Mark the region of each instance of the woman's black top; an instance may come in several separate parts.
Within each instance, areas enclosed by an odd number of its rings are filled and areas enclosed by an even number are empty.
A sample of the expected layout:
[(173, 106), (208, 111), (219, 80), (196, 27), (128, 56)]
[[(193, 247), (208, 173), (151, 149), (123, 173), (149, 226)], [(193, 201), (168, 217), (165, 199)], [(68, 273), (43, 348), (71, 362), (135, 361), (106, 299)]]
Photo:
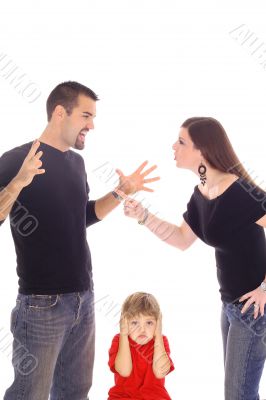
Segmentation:
[(221, 297), (223, 301), (230, 302), (235, 300), (244, 294), (257, 288), (264, 279), (266, 271), (266, 244), (264, 228), (255, 223), (266, 214), (266, 192), (252, 184), (243, 178), (239, 178), (219, 196), (211, 200), (205, 197), (196, 186), (187, 207), (187, 211), (183, 215), (184, 219), (198, 237), (207, 244), (215, 248), (217, 275), (220, 287)]

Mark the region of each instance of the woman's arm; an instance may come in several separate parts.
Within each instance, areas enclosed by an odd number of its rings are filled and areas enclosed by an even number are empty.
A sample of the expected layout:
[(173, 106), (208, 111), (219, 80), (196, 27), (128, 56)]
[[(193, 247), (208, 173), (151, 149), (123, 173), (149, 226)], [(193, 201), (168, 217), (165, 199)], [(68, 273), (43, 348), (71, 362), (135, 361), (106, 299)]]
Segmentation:
[[(168, 244), (178, 248), (181, 250), (185, 250), (193, 244), (197, 237), (187, 223), (183, 221), (180, 227), (163, 220), (152, 214), (146, 211), (146, 216), (144, 225), (154, 234), (160, 239), (164, 241)], [(145, 213), (145, 209), (142, 204), (132, 199), (125, 200), (124, 211), (125, 215), (139, 220), (143, 220)]]

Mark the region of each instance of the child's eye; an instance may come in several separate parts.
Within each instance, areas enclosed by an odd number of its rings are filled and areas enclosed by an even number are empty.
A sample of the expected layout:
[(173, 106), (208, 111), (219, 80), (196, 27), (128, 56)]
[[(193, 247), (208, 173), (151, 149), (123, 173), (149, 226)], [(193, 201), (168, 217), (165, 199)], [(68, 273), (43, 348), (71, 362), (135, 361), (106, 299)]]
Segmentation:
[(153, 326), (154, 322), (152, 321), (147, 321), (147, 324), (151, 326)]
[(133, 326), (137, 325), (137, 321), (131, 321), (131, 325), (135, 325)]

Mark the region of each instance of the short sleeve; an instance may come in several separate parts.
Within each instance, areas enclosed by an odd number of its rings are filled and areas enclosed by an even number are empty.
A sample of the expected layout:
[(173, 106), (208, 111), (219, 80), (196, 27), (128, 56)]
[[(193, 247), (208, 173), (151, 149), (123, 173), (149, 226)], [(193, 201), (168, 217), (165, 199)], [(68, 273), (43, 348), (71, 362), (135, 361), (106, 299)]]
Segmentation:
[(118, 334), (116, 335), (115, 335), (112, 341), (111, 347), (109, 350), (109, 360), (108, 364), (110, 369), (113, 373), (116, 373), (115, 366), (115, 361), (118, 350), (119, 344), (119, 334)]
[(169, 359), (170, 363), (170, 368), (168, 372), (168, 374), (174, 370), (175, 369), (174, 366), (173, 362), (170, 356), (170, 349), (168, 340), (166, 336), (163, 336), (163, 339), (165, 350)]
[(198, 209), (198, 207), (195, 200), (195, 189), (188, 203), (187, 204), (187, 210), (183, 213), (183, 217), (185, 221), (190, 227), (196, 235), (200, 237), (200, 233), (199, 229), (200, 225)]

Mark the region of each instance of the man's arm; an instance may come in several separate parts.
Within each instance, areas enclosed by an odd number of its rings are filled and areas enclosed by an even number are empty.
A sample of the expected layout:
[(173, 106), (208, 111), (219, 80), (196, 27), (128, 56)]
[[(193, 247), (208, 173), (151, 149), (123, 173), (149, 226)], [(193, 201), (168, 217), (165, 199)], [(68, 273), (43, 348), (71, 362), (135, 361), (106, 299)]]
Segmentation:
[(108, 193), (103, 197), (97, 200), (95, 204), (95, 212), (98, 218), (101, 220), (119, 205), (121, 201), (126, 199), (128, 195), (133, 194), (141, 190), (149, 192), (153, 192), (153, 190), (144, 186), (148, 183), (155, 182), (161, 178), (157, 177), (147, 179), (146, 177), (157, 168), (156, 164), (149, 168), (145, 171), (142, 170), (147, 166), (148, 162), (144, 161), (130, 176), (125, 176), (121, 170), (117, 169), (116, 171), (119, 176), (119, 184), (115, 191), (124, 198), (120, 198), (120, 200), (114, 197), (113, 192)]
[(95, 201), (95, 212), (97, 217), (101, 220), (119, 205), (122, 201), (115, 197), (114, 198), (113, 192), (110, 192), (103, 197)]
[(1, 190), (0, 195), (0, 224), (4, 221), (9, 214), (23, 187), (15, 180), (17, 179), (13, 179), (8, 185)]

